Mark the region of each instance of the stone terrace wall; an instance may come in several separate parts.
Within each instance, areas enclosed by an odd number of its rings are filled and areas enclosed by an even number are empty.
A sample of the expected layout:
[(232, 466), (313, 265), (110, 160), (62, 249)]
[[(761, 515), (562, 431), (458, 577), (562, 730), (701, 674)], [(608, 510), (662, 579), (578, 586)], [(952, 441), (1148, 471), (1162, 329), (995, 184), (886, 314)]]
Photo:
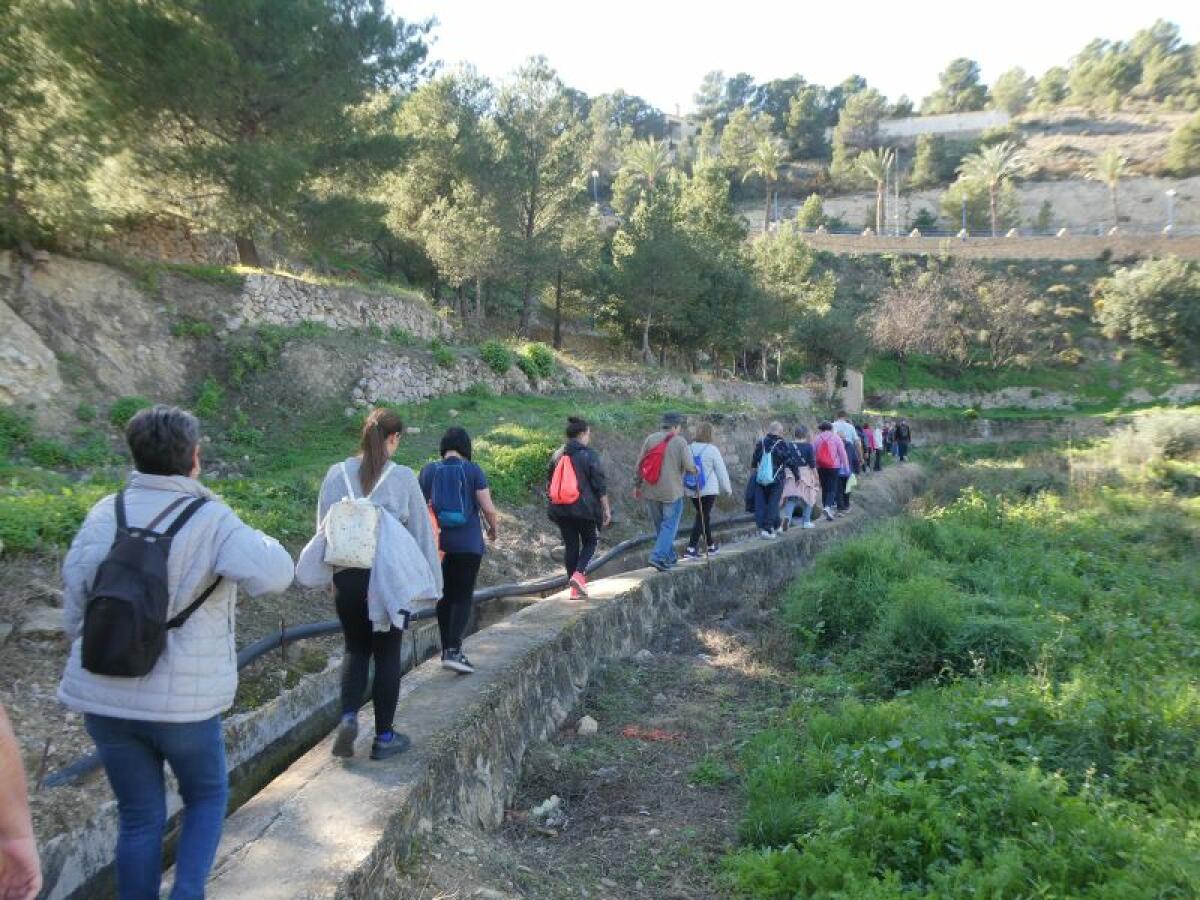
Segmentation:
[(384, 330), (399, 329), (421, 339), (447, 338), (453, 330), (418, 293), (401, 296), (368, 293), (354, 288), (323, 285), (269, 273), (252, 273), (247, 276), (237, 303), (226, 316), (226, 326), (235, 331), (245, 325), (296, 325), (306, 322), (317, 322), (337, 330), (376, 327)]
[(1106, 251), (1117, 259), (1174, 255), (1182, 258), (1200, 259), (1200, 236), (1173, 237), (1122, 235), (1111, 236), (1027, 237), (972, 237), (965, 241), (943, 237), (900, 237), (823, 234), (805, 234), (806, 241), (816, 249), (841, 254), (870, 253), (892, 253), (926, 255), (947, 255), (964, 258), (999, 259), (1049, 259), (1068, 260), (1095, 259)]

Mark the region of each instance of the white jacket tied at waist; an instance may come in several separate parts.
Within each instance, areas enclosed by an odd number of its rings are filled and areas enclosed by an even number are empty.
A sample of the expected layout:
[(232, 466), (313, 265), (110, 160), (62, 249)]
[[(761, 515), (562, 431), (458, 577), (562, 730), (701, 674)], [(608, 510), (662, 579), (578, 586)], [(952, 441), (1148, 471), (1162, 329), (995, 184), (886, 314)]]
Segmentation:
[(168, 632), (165, 650), (149, 674), (138, 678), (100, 676), (83, 669), (81, 662), (81, 632), (87, 594), (99, 565), (108, 554), (116, 533), (114, 496), (105, 497), (90, 510), (63, 563), (65, 629), (73, 645), (58, 691), (59, 700), (74, 711), (128, 719), (169, 722), (203, 721), (231, 707), (237, 687), (235, 631), (236, 594), (239, 586), (251, 596), (284, 591), (293, 579), (292, 557), (276, 540), (244, 524), (234, 512), (198, 481), (182, 476), (162, 476), (133, 473), (127, 483), (125, 497), (129, 525), (143, 526), (179, 496), (210, 498), (173, 540), (168, 559), (169, 616), (180, 612), (219, 575), (225, 580), (185, 624)]
[[(375, 631), (406, 627), (407, 616), (425, 601), (435, 601), (442, 596), (443, 582), (437, 546), (425, 501), (414, 472), (406, 466), (396, 466), (390, 475), (371, 496), (381, 510), (375, 557), (368, 585), (368, 613)], [(296, 580), (305, 587), (322, 587), (331, 584), (335, 569), (325, 563), (325, 540), (323, 524), (330, 506), (347, 496), (345, 477), (351, 480), (357, 496), (363, 496), (359, 474), (360, 460), (353, 458), (331, 467), (323, 483), (319, 499), (316, 534), (301, 552), (296, 569)], [(343, 476), (342, 464), (349, 475)]]

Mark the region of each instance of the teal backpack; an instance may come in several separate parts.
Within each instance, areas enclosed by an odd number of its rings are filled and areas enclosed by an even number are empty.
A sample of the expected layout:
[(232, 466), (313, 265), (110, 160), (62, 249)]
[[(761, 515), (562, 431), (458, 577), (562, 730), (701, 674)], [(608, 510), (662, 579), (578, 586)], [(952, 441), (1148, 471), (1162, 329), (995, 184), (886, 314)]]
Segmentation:
[(768, 486), (774, 483), (776, 479), (776, 472), (774, 466), (772, 447), (769, 451), (764, 439), (762, 443), (762, 455), (759, 463), (757, 469), (756, 479), (759, 485)]

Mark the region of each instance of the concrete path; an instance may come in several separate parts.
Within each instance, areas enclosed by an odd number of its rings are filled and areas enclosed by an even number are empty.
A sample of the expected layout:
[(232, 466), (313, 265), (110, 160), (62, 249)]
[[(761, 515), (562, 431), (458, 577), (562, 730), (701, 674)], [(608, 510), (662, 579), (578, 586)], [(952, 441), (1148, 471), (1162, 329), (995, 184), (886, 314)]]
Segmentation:
[(810, 531), (795, 530), (775, 541), (753, 540), (727, 549), (706, 564), (687, 564), (668, 574), (644, 569), (594, 582), (587, 602), (572, 602), (562, 593), (529, 607), (468, 639), (465, 648), (479, 670), (473, 676), (459, 676), (430, 661), (405, 678), (397, 717), (398, 728), (412, 736), (413, 748), (402, 757), (381, 763), (367, 760), (372, 731), (368, 707), (359, 719), (363, 727), (354, 760), (333, 759), (327, 738), (232, 815), (227, 824), (207, 896), (217, 900), (395, 896), (396, 865), (438, 816), (452, 814), (474, 826), (498, 827), (516, 788), (525, 748), (562, 725), (595, 667), (607, 658), (627, 655), (648, 644), (655, 632), (699, 602), (731, 595), (772, 597), (818, 550), (901, 509), (919, 491), (923, 475), (917, 466), (907, 465), (864, 478), (853, 515)]

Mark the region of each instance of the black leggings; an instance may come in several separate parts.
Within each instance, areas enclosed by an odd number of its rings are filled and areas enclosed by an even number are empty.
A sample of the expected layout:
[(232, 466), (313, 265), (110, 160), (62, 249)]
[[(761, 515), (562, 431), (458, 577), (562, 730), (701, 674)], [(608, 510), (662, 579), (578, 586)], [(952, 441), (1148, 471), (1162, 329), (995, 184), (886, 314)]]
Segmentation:
[(711, 547), (716, 546), (712, 536), (712, 509), (717, 495), (705, 495), (698, 499), (694, 497), (690, 498), (695, 514), (688, 543), (688, 548), (698, 548), (702, 546), (698, 542), (701, 537), (703, 523), (703, 536), (707, 546)]
[(591, 561), (598, 544), (597, 524), (594, 520), (573, 517), (556, 520), (564, 543), (564, 566), (569, 577), (576, 572), (586, 573), (587, 567)]
[(838, 505), (839, 470), (835, 468), (818, 468), (818, 473), (822, 494), (822, 504), (824, 508), (832, 509)]
[(367, 686), (370, 660), (374, 659), (375, 669), (372, 691), (376, 734), (392, 731), (399, 693), (401, 674), (401, 650), (403, 631), (394, 627), (388, 632), (375, 631), (369, 617), (367, 598), (370, 569), (344, 569), (334, 574), (336, 610), (343, 629), (346, 653), (341, 672), (341, 708), (343, 715), (356, 713), (363, 701)]
[(482, 558), (482, 554), (463, 552), (447, 552), (442, 561), (444, 585), (443, 596), (437, 603), (436, 610), (442, 651), (459, 650), (471, 616), (473, 595)]

